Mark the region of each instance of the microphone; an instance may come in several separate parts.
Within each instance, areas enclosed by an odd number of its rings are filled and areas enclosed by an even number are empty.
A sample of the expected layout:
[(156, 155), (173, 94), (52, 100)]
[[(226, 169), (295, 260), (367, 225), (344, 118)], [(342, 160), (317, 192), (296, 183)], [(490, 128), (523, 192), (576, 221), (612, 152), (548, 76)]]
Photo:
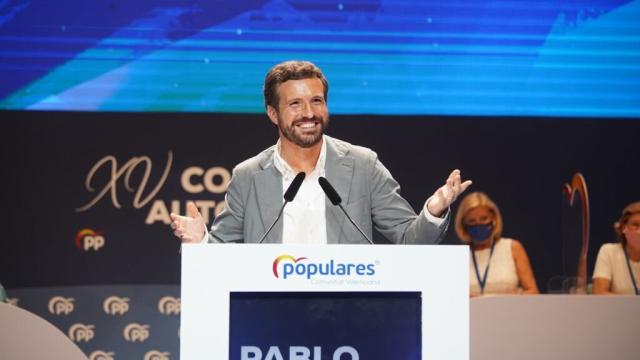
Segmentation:
[(304, 172), (299, 172), (295, 177), (290, 185), (284, 194), (285, 203), (293, 201), (306, 175)]
[(340, 208), (347, 218), (355, 227), (360, 233), (369, 243), (373, 245), (374, 243), (361, 229), (353, 220), (346, 211), (341, 204), (342, 199), (334, 188), (325, 177), (319, 177), (318, 181), (321, 187), (332, 204), (336, 205)]
[(276, 218), (264, 234), (259, 240), (258, 244), (261, 244), (283, 214), (284, 207), (288, 204), (286, 203), (293, 201), (306, 175), (304, 172), (299, 172), (295, 177), (285, 192), (284, 196), (284, 202)]

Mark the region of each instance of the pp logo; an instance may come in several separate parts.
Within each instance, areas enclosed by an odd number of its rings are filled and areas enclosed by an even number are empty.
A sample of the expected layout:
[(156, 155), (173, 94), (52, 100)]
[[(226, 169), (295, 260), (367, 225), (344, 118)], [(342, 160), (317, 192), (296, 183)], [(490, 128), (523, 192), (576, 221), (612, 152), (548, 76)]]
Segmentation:
[(177, 298), (169, 296), (165, 296), (160, 299), (158, 303), (158, 309), (161, 314), (166, 315), (176, 315), (180, 314), (181, 310), (181, 302), (180, 298)]
[(89, 250), (97, 251), (101, 249), (105, 244), (105, 238), (103, 232), (97, 232), (91, 229), (81, 229), (76, 235), (75, 240), (75, 244), (78, 249), (86, 251), (91, 251)]
[(144, 355), (144, 360), (170, 360), (170, 356), (169, 358), (170, 353), (168, 352), (162, 352), (155, 350), (151, 350)]
[(115, 353), (113, 352), (106, 352), (98, 350), (93, 352), (89, 355), (89, 360), (114, 360), (114, 357)]
[(129, 311), (129, 298), (124, 297), (110, 296), (104, 300), (103, 305), (103, 309), (106, 314), (111, 315), (123, 315)]
[(95, 326), (93, 325), (85, 325), (80, 323), (76, 323), (69, 328), (68, 333), (69, 338), (73, 341), (77, 343), (83, 342), (88, 342), (94, 338), (95, 332), (94, 330)]
[(123, 334), (126, 341), (131, 342), (143, 342), (148, 339), (150, 335), (149, 330), (149, 325), (143, 325), (136, 323), (129, 323), (124, 329)]
[(67, 315), (72, 312), (73, 312), (74, 308), (74, 298), (66, 298), (59, 296), (53, 296), (49, 301), (48, 305), (48, 309), (51, 314), (58, 315), (62, 314)]

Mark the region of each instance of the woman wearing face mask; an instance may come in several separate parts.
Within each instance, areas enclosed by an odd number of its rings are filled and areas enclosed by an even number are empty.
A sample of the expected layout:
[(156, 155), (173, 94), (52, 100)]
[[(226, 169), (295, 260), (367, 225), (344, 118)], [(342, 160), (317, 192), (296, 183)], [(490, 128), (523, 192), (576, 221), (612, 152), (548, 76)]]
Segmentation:
[(593, 294), (620, 294), (639, 295), (640, 279), (640, 202), (635, 202), (624, 208), (621, 218), (614, 225), (614, 229), (620, 241), (616, 243), (603, 244), (599, 251), (596, 262), (593, 277)]
[(535, 294), (539, 293), (526, 251), (519, 241), (501, 237), (503, 225), (501, 214), (497, 206), (486, 194), (479, 192), (474, 192), (465, 197), (460, 204), (455, 221), (455, 230), (460, 240), (464, 243), (470, 245), (471, 254), (470, 259), (470, 297), (492, 294)]

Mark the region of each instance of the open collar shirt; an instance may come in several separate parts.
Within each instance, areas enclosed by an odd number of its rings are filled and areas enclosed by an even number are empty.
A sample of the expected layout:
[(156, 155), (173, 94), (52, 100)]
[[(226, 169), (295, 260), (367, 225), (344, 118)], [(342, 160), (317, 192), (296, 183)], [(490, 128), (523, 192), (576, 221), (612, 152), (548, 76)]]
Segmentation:
[[(283, 231), (282, 244), (294, 243), (301, 244), (327, 244), (325, 201), (326, 197), (318, 182), (318, 177), (325, 177), (325, 166), (327, 146), (324, 135), (320, 155), (313, 171), (306, 176), (295, 198), (284, 208), (283, 217)], [(282, 175), (282, 184), (283, 194), (290, 185), (297, 174), (280, 155), (280, 141), (278, 140), (276, 151), (274, 151), (273, 160), (274, 166)]]

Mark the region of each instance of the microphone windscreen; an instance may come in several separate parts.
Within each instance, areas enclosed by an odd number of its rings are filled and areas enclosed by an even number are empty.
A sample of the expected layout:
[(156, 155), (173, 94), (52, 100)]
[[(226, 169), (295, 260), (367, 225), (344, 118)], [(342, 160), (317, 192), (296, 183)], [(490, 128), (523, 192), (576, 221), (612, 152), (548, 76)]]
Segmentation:
[(318, 181), (321, 187), (333, 205), (337, 205), (341, 203), (341, 198), (333, 187), (326, 178), (322, 177), (321, 176), (318, 180)]
[(306, 174), (303, 172), (299, 172), (293, 180), (292, 182), (286, 191), (284, 195), (284, 197), (285, 201), (290, 202), (294, 199), (304, 179)]

